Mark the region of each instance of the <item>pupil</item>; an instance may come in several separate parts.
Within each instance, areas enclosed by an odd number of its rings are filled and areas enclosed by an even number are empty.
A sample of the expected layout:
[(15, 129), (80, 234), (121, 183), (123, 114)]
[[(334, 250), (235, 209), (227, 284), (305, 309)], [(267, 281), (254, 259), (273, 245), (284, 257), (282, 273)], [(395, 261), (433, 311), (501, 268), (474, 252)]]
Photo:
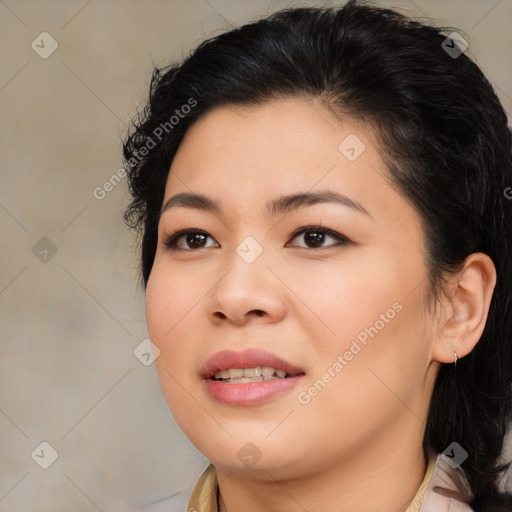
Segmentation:
[(313, 246), (317, 246), (321, 245), (324, 239), (325, 234), (324, 233), (316, 232), (310, 232), (306, 233), (306, 239), (307, 243), (311, 243)]
[[(204, 243), (206, 237), (202, 234), (197, 233), (187, 234), (187, 243), (192, 247), (202, 247), (202, 243)], [(196, 242), (199, 240), (198, 244)]]

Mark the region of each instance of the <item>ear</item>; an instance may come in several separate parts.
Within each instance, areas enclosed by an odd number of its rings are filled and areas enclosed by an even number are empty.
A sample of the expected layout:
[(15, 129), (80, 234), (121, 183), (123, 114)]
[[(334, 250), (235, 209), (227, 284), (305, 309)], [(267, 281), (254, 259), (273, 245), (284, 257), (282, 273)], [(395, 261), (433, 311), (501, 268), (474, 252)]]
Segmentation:
[(446, 297), (442, 304), (437, 323), (438, 329), (437, 338), (434, 343), (432, 356), (434, 360), (443, 363), (454, 363), (454, 351), (460, 359), (471, 352), (479, 340), (485, 327), (492, 296), (496, 282), (496, 269), (490, 257), (482, 253), (473, 253), (467, 257), (460, 271), (447, 278), (446, 289)]

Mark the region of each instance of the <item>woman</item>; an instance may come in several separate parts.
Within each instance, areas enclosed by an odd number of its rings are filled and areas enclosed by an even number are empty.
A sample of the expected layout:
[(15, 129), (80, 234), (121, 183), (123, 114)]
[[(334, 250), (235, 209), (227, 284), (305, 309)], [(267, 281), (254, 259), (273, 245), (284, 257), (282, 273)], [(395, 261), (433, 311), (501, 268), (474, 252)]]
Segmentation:
[(182, 64), (154, 72), (148, 104), (123, 148), (133, 200), (125, 219), (142, 233), (142, 273), (149, 335), (161, 353), (155, 362), (166, 401), (182, 430), (211, 463), (191, 493), (188, 511), (399, 511), (416, 512), (512, 510), (510, 497), (497, 492), (504, 466), (497, 464), (511, 407), (512, 205), (504, 192), (512, 182), (511, 136), (504, 111), (486, 78), (453, 38), (392, 11), (349, 2), (342, 9), (290, 9), (203, 42)]

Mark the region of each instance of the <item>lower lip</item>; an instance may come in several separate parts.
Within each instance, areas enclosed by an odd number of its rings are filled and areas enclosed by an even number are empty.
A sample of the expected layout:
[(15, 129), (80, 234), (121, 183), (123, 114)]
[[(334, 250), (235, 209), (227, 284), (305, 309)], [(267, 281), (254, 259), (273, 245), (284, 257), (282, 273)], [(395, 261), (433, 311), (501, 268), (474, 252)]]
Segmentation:
[(229, 405), (238, 406), (244, 406), (260, 404), (270, 400), (284, 392), (288, 391), (295, 387), (304, 375), (282, 379), (274, 379), (260, 382), (244, 383), (226, 383), (218, 380), (208, 379), (204, 380), (207, 391), (211, 397), (218, 401)]

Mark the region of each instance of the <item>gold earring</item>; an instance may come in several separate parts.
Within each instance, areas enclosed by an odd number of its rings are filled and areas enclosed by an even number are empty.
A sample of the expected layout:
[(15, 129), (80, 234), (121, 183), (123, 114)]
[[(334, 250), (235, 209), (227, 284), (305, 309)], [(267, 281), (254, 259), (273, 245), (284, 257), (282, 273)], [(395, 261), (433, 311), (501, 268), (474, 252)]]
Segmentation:
[(457, 353), (454, 350), (454, 373), (455, 375), (457, 361), (458, 359)]

